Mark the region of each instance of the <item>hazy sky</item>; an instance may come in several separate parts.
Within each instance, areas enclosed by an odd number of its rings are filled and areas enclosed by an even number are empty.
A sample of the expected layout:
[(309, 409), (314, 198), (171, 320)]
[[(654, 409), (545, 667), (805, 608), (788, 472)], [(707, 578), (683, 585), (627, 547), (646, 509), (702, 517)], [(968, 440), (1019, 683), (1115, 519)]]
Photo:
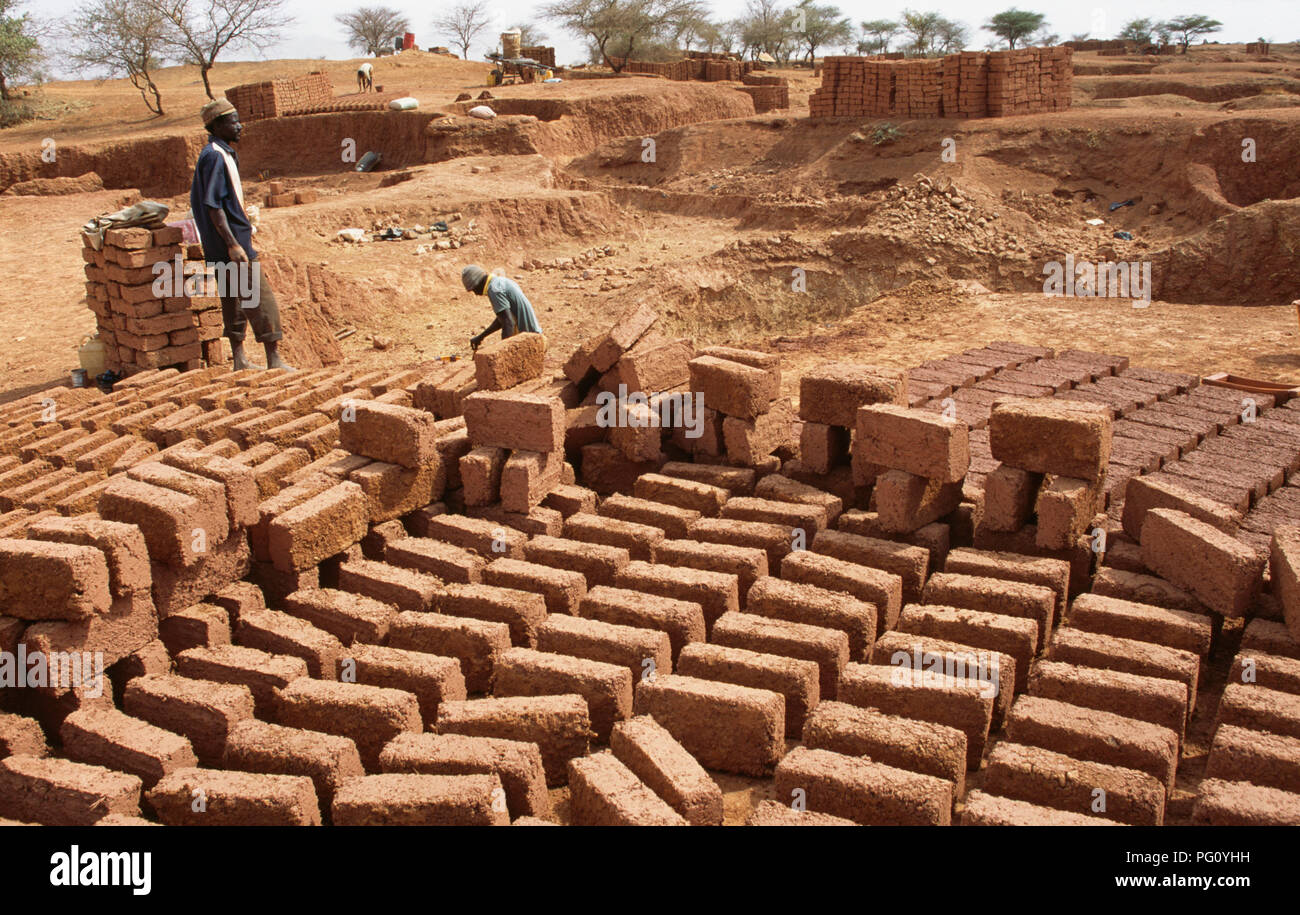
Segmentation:
[[(869, 3), (852, 0), (838, 4), (843, 14), (856, 23), (863, 20), (896, 17), (902, 8), (934, 10), (968, 25), (972, 31), (971, 48), (981, 48), (994, 37), (978, 28), (993, 14), (1012, 6), (1045, 13), (1050, 29), (1066, 39), (1075, 34), (1089, 33), (1091, 37), (1113, 37), (1127, 19), (1141, 16), (1159, 20), (1178, 15), (1200, 13), (1222, 20), (1225, 28), (1212, 38), (1227, 42), (1253, 41), (1260, 37), (1279, 42), (1300, 41), (1300, 4), (1293, 0), (1236, 0), (1232, 4), (1199, 0), (1139, 0), (1099, 4), (1061, 0), (973, 0), (919, 0), (884, 3)], [(431, 24), (438, 10), (454, 6), (454, 0), (442, 0), (437, 5), (406, 0), (288, 0), (287, 7), (297, 20), (285, 39), (265, 54), (271, 58), (347, 58), (355, 56), (346, 46), (334, 16), (363, 5), (387, 5), (409, 16), (418, 46), (451, 45), (451, 36), (436, 31)], [(470, 50), (474, 59), (497, 46), (501, 30), (523, 21), (539, 23), (556, 49), (560, 64), (585, 61), (584, 43), (534, 14), (540, 5), (529, 0), (498, 0), (490, 5), (494, 17), (491, 29)], [(69, 16), (81, 0), (29, 0), (25, 8), (49, 20)], [(734, 18), (744, 11), (745, 0), (713, 0), (712, 6), (716, 19)], [(245, 50), (231, 53), (222, 59), (255, 59), (257, 55)]]

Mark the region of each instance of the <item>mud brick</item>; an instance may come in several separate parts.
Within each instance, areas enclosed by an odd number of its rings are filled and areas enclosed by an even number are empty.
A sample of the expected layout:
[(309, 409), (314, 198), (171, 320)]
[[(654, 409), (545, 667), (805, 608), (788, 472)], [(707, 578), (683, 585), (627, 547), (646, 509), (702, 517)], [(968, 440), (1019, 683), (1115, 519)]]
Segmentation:
[(798, 826), (840, 826), (844, 827), (857, 825), (852, 820), (807, 810), (799, 811), (782, 802), (768, 800), (757, 804), (746, 822), (745, 826), (768, 826), (775, 827)]
[(442, 703), (438, 713), (437, 730), (439, 734), (457, 734), (475, 737), (490, 737), (536, 744), (539, 748), (548, 787), (566, 784), (568, 760), (586, 755), (592, 735), (587, 701), (578, 694), (560, 695), (507, 697)]
[(773, 452), (790, 446), (793, 440), (794, 412), (788, 397), (771, 401), (770, 408), (751, 419), (726, 416), (722, 422), (723, 439), (726, 455), (731, 461), (744, 465), (756, 465)]
[(750, 468), (729, 467), (721, 465), (669, 462), (664, 465), (661, 471), (663, 475), (718, 487), (725, 490), (732, 496), (745, 496), (752, 495), (756, 478), (756, 472)]
[(311, 455), (305, 450), (298, 448), (288, 448), (254, 465), (252, 469), (260, 500), (265, 500), (281, 491), (288, 477), (307, 466), (311, 460)]
[(507, 454), (506, 449), (479, 447), (471, 450), (459, 460), (461, 482), (464, 488), (464, 497), (466, 505), (483, 505), (499, 500), (501, 473)]
[(502, 557), (493, 561), (482, 570), (482, 583), (494, 586), (538, 593), (544, 597), (548, 612), (574, 615), (587, 590), (587, 581), (579, 571), (553, 568), (545, 565)]
[(1121, 451), (1121, 446), (1133, 447), (1139, 444), (1149, 448), (1156, 448), (1165, 460), (1174, 460), (1196, 447), (1197, 443), (1195, 436), (1175, 430), (1127, 420), (1120, 420), (1113, 424), (1112, 461)]
[(689, 361), (690, 389), (701, 394), (705, 406), (728, 416), (749, 420), (769, 411), (771, 403), (779, 394), (780, 377), (778, 371), (766, 370), (726, 359), (703, 355)]
[(891, 404), (876, 404), (861, 408), (857, 414), (854, 447), (867, 462), (944, 482), (957, 482), (963, 478), (970, 462), (970, 454), (967, 425), (954, 420)]
[(124, 228), (120, 229), (111, 229), (104, 233), (104, 244), (106, 248), (113, 248), (125, 250), (145, 250), (152, 246), (153, 242), (151, 230), (142, 228)]
[[(615, 517), (591, 515), (580, 513), (571, 516), (565, 520), (565, 536), (572, 540), (626, 550), (631, 557), (641, 560), (653, 561), (656, 547), (665, 538), (664, 529)], [(663, 510), (666, 515), (668, 507), (658, 503), (644, 503)], [(646, 513), (640, 512), (637, 517), (644, 517)], [(656, 512), (654, 517), (658, 518), (660, 513)]]
[(582, 574), (590, 586), (613, 584), (616, 575), (629, 561), (628, 550), (622, 547), (544, 536), (539, 536), (521, 545), (522, 552), (529, 562), (564, 570), (573, 570)]
[(1280, 525), (1274, 530), (1270, 546), (1269, 566), (1272, 590), (1281, 605), (1284, 620), (1293, 638), (1300, 642), (1300, 527), (1289, 525)]
[(721, 825), (723, 820), (723, 799), (721, 790), (694, 757), (664, 728), (651, 716), (643, 715), (616, 724), (611, 737), (613, 755), (678, 814), (692, 825)]
[(538, 630), (538, 650), (598, 661), (627, 668), (634, 682), (652, 677), (657, 673), (669, 673), (672, 669), (671, 642), (666, 632), (560, 615), (551, 615)]
[[(811, 546), (812, 551), (849, 563), (872, 567), (898, 576), (901, 580), (901, 602), (912, 602), (919, 599), (929, 564), (929, 551), (923, 547), (840, 531), (827, 530), (816, 533)], [(882, 604), (888, 611), (889, 604)]]
[(286, 727), (251, 719), (236, 725), (228, 737), (224, 768), (243, 772), (306, 777), (311, 780), (316, 794), (324, 804), (328, 804), (346, 781), (363, 775), (364, 771), (355, 744), (348, 738), (312, 731)]
[(932, 575), (922, 592), (925, 604), (946, 606), (1007, 615), (1034, 621), (1038, 627), (1037, 645), (1041, 650), (1052, 630), (1058, 598), (1056, 592), (1046, 586), (1019, 581), (944, 572)]
[(815, 473), (829, 473), (833, 468), (846, 462), (849, 458), (850, 432), (845, 428), (819, 423), (804, 421), (800, 428), (800, 460), (809, 471)]
[(514, 451), (505, 462), (501, 472), (500, 489), (501, 504), (506, 511), (526, 513), (541, 503), (547, 493), (559, 485), (565, 454), (559, 451), (546, 454), (524, 451)]
[(553, 654), (522, 648), (513, 648), (503, 652), (498, 658), (494, 670), (493, 694), (498, 697), (578, 694), (584, 698), (588, 706), (591, 725), (599, 741), (607, 742), (613, 725), (631, 715), (633, 675), (626, 667), (562, 654)]
[(1192, 822), (1197, 825), (1238, 826), (1279, 826), (1300, 824), (1300, 794), (1243, 781), (1232, 781), (1216, 778), (1206, 778), (1198, 787), (1198, 793), (1192, 813)]
[(79, 516), (68, 518), (47, 518), (30, 524), (28, 536), (33, 540), (56, 542), (92, 547), (102, 552), (107, 563), (110, 593), (115, 598), (146, 592), (150, 586), (150, 577), (147, 549), (141, 530), (133, 525), (101, 520), (93, 516)]
[(994, 407), (990, 421), (990, 440), (995, 458), (1020, 469), (1042, 473), (1052, 473), (1089, 480), (1097, 480), (1104, 470), (1109, 457), (1111, 445), (1111, 424), (1101, 411), (1084, 407), (1057, 403), (1053, 400), (1005, 401)]
[(315, 459), (323, 458), (331, 453), (339, 443), (339, 423), (331, 422), (295, 438), (290, 444), (295, 447), (305, 451)]
[[(624, 527), (616, 523), (610, 525), (611, 530), (619, 532), (619, 536), (612, 538), (620, 545), (627, 545), (636, 558), (652, 558), (657, 545), (662, 539), (656, 533), (678, 538), (686, 537), (692, 524), (700, 517), (699, 512), (659, 502), (617, 494), (609, 497), (600, 505), (599, 513), (604, 519), (625, 522), (633, 527)], [(588, 520), (593, 516), (573, 515), (566, 522), (566, 529), (572, 527), (573, 531), (588, 531), (596, 522)]]
[(1094, 577), (1092, 590), (1094, 594), (1193, 613), (1207, 613), (1206, 608), (1190, 593), (1154, 576), (1102, 566)]
[(1229, 681), (1253, 683), (1268, 689), (1300, 695), (1300, 659), (1271, 655), (1256, 651), (1248, 651), (1243, 649), (1233, 661), (1229, 674)]
[(390, 647), (459, 659), (468, 692), (479, 693), (487, 691), (490, 685), (495, 659), (511, 645), (509, 627), (504, 623), (418, 612), (404, 612), (395, 618), (389, 632), (388, 643)]
[(1255, 731), (1224, 724), (1217, 729), (1210, 751), (1206, 771), (1206, 779), (1248, 782), (1263, 787), (1300, 794), (1300, 739)]
[(385, 743), (403, 732), (420, 732), (422, 728), (417, 698), (407, 691), (357, 683), (340, 683), (301, 678), (276, 692), (278, 723), (350, 738), (355, 743), (366, 771), (376, 771), (379, 767), (379, 755)]
[(781, 563), (781, 577), (788, 581), (845, 593), (875, 608), (878, 633), (894, 627), (902, 605), (903, 584), (901, 576), (879, 568), (874, 568), (818, 552), (801, 550), (790, 553)]
[(482, 584), (462, 584), (450, 583), (445, 586), (445, 591), (435, 599), (435, 610), (453, 616), (465, 616), (481, 620), (504, 622), (509, 625), (513, 645), (532, 648), (536, 646), (537, 628), (547, 617), (546, 601), (542, 595), (513, 589)]
[(1213, 629), (1210, 618), (1204, 614), (1173, 610), (1095, 594), (1083, 594), (1076, 598), (1071, 608), (1069, 623), (1073, 628), (1181, 649), (1205, 658), (1209, 653)]
[(475, 377), (479, 391), (498, 391), (508, 389), (527, 380), (540, 377), (546, 350), (546, 338), (540, 334), (530, 333), (519, 333), (511, 337), (492, 342), (479, 348), (474, 355)]
[(1188, 454), (1182, 461), (1183, 466), (1192, 466), (1223, 471), (1230, 471), (1240, 480), (1251, 484), (1257, 499), (1261, 500), (1272, 491), (1277, 489), (1285, 483), (1287, 473), (1283, 466), (1262, 464), (1253, 460), (1195, 451)]
[(898, 533), (912, 532), (949, 514), (961, 503), (962, 488), (960, 483), (944, 483), (897, 470), (888, 470), (878, 477), (872, 493), (872, 504), (878, 513), (880, 525), (886, 530)]
[(703, 611), (699, 603), (656, 594), (650, 594), (602, 585), (593, 587), (580, 604), (579, 614), (584, 618), (617, 625), (657, 630), (668, 634), (674, 658), (684, 645), (705, 639), (705, 620)]
[(175, 675), (146, 675), (129, 680), (124, 695), (124, 711), (133, 717), (187, 738), (202, 765), (219, 766), (228, 732), (236, 723), (253, 717), (254, 707), (252, 695), (248, 688), (242, 685), (190, 679)]
[(322, 473), (315, 473), (299, 477), (297, 481), (282, 489), (275, 495), (258, 504), (258, 521), (249, 528), (249, 540), (253, 555), (259, 561), (270, 562), (269, 533), (270, 524), (281, 515), (335, 486), (338, 478)]
[(413, 773), (427, 775), (493, 775), (500, 779), (508, 807), (512, 812), (537, 816), (549, 815), (551, 811), (540, 754), (535, 744), (489, 737), (473, 737), (456, 734), (408, 734), (397, 735), (386, 747), (380, 757), (380, 768), (387, 773)]
[(905, 407), (908, 402), (907, 375), (900, 371), (851, 363), (833, 363), (820, 366), (804, 374), (801, 379), (799, 415), (804, 421), (854, 429), (859, 408), (872, 404), (893, 404)]
[(1229, 507), (1204, 497), (1172, 480), (1161, 480), (1148, 477), (1133, 477), (1125, 490), (1123, 519), (1125, 532), (1136, 540), (1140, 540), (1143, 524), (1149, 510), (1153, 508), (1163, 508), (1182, 512), (1231, 535), (1240, 523), (1240, 515)]
[(1230, 510), (1242, 516), (1249, 511), (1251, 500), (1251, 493), (1246, 487), (1228, 486), (1183, 473), (1169, 473), (1163, 472), (1149, 475), (1151, 480), (1163, 483), (1172, 483), (1213, 501), (1221, 503)]
[(65, 719), (60, 729), (63, 752), (73, 761), (100, 766), (134, 775), (140, 778), (146, 788), (152, 787), (160, 778), (177, 769), (198, 765), (197, 760), (186, 738), (109, 708), (89, 708), (74, 712)]
[(1091, 810), (1095, 789), (1103, 789), (1106, 795), (1106, 812), (1110, 818), (1132, 825), (1163, 825), (1166, 790), (1157, 778), (1134, 769), (1082, 760), (1046, 749), (1002, 741), (990, 754), (983, 788), (990, 793), (1081, 814)]
[(843, 755), (825, 750), (799, 747), (781, 761), (775, 772), (775, 791), (784, 798), (797, 789), (805, 791), (810, 808), (836, 816), (842, 816), (862, 825), (950, 825), (954, 786), (945, 780), (896, 768), (870, 760)]
[(712, 638), (717, 645), (815, 662), (818, 666), (819, 674), (818, 684), (820, 696), (830, 699), (835, 698), (840, 674), (849, 660), (848, 636), (844, 632), (781, 619), (734, 612), (721, 617), (714, 627)]
[(340, 659), (340, 672), (345, 671), (351, 665), (358, 683), (409, 692), (417, 698), (422, 718), (426, 726), (431, 726), (435, 719), (438, 706), (442, 701), (460, 701), (466, 698), (466, 686), (458, 659), (404, 649), (356, 643), (347, 651), (347, 657)]
[(1036, 542), (1039, 547), (1048, 550), (1069, 548), (1084, 533), (1095, 514), (1104, 507), (1105, 494), (1102, 481), (1093, 482), (1060, 476), (1048, 476), (1039, 490), (1035, 507), (1037, 516)]
[(592, 364), (592, 356), (603, 341), (603, 337), (593, 337), (581, 342), (566, 361), (562, 370), (566, 378), (577, 385), (593, 381), (597, 373)]
[(345, 449), (377, 460), (410, 468), (417, 468), (437, 457), (435, 418), (425, 411), (404, 407), (367, 401), (354, 404), (350, 408), (353, 415), (349, 422), (346, 409), (339, 423), (340, 445)]
[(478, 392), (465, 398), (463, 405), (468, 436), (477, 445), (548, 453), (562, 449), (564, 444), (564, 406), (558, 399), (532, 394), (519, 394), (508, 392)]
[(267, 527), (267, 545), (271, 560), (281, 572), (300, 571), (344, 550), (365, 536), (368, 521), (366, 500), (362, 489), (354, 483), (339, 483), (274, 518)]
[(853, 705), (877, 709), (882, 713), (918, 719), (959, 729), (967, 736), (967, 769), (976, 769), (982, 756), (992, 717), (994, 700), (988, 685), (975, 678), (955, 677), (935, 672), (915, 672), (901, 667), (850, 663), (845, 666), (840, 683), (839, 700)]
[(1070, 628), (1062, 628), (1052, 637), (1047, 656), (1050, 660), (1070, 664), (1095, 667), (1147, 677), (1156, 677), (1179, 682), (1186, 688), (1189, 715), (1194, 710), (1200, 658), (1190, 652), (1126, 638), (1092, 633)]
[(88, 826), (108, 815), (138, 816), (141, 785), (140, 778), (102, 767), (61, 759), (16, 755), (0, 760), (0, 816), (23, 822), (57, 826)]
[(297, 616), (277, 611), (263, 610), (242, 613), (236, 628), (236, 640), (238, 644), (268, 652), (299, 658), (306, 662), (311, 677), (335, 680), (338, 659), (344, 652), (344, 646), (335, 635)]
[(46, 445), (47, 452), (46, 459), (55, 467), (75, 466), (77, 459), (106, 444), (117, 441), (119, 437), (108, 429), (88, 435), (82, 429), (68, 430), (74, 433), (74, 439), (51, 452), (47, 450), (50, 446)]
[(159, 623), (159, 636), (171, 654), (175, 655), (189, 648), (200, 647), (214, 647), (230, 644), (231, 636), (230, 621), (225, 609), (208, 604), (199, 603), (170, 615)]
[[(49, 756), (49, 749), (39, 723), (34, 719), (14, 714), (0, 712), (0, 758), (19, 755), (38, 757)], [(11, 652), (13, 646), (5, 645), (4, 650)]]
[(679, 566), (705, 571), (733, 575), (737, 577), (740, 605), (744, 605), (746, 595), (755, 580), (768, 575), (768, 558), (766, 552), (760, 548), (710, 543), (702, 543), (695, 540), (665, 540), (656, 547), (656, 558), (662, 565)]
[(342, 563), (338, 570), (338, 583), (341, 590), (364, 596), (376, 601), (391, 605), (403, 611), (426, 611), (432, 609), (441, 592), (441, 583), (436, 579), (423, 573), (380, 562), (357, 558)]
[[(304, 826), (321, 824), (321, 815), (314, 785), (311, 779), (304, 776), (268, 774), (197, 768), (177, 769), (164, 777), (145, 796), (165, 825), (260, 826)], [(199, 791), (207, 800), (206, 806), (197, 812), (192, 801)]]
[(1230, 429), (1220, 436), (1202, 443), (1199, 450), (1206, 454), (1224, 455), (1235, 460), (1248, 460), (1283, 467), (1289, 474), (1300, 468), (1300, 448), (1286, 446), (1279, 442), (1279, 447), (1268, 447), (1262, 438), (1256, 435), (1252, 436), (1249, 429), (1236, 430)]
[(591, 351), (590, 360), (592, 367), (599, 373), (607, 372), (619, 359), (622, 354), (633, 347), (653, 326), (658, 321), (658, 315), (650, 308), (643, 304), (638, 304), (625, 312), (614, 324), (608, 333), (603, 336)]
[(729, 573), (634, 560), (616, 574), (614, 584), (619, 588), (633, 590), (700, 605), (703, 613), (707, 629), (711, 629), (715, 621), (723, 614), (739, 610), (739, 589), (737, 576)]
[(348, 593), (341, 565), (340, 570), (340, 585), (345, 590), (338, 590), (321, 588), (298, 591), (287, 596), (284, 601), (284, 611), (307, 622), (339, 639), (342, 644), (349, 645), (355, 642), (382, 643), (397, 612), (391, 604), (359, 593)]
[[(801, 529), (806, 532), (815, 532), (826, 528), (828, 524), (826, 507), (822, 505), (812, 505), (752, 497), (733, 497), (722, 508), (721, 519), (755, 522), (781, 526), (787, 529)], [(790, 540), (786, 537), (787, 546)]]
[(1218, 709), (1216, 721), (1217, 726), (1232, 725), (1294, 738), (1300, 738), (1300, 696), (1256, 685), (1229, 682), (1225, 688)]
[(720, 645), (694, 643), (683, 647), (676, 670), (681, 675), (769, 690), (784, 696), (786, 737), (798, 739), (806, 717), (819, 701), (819, 669), (816, 662)]
[(1265, 653), (1300, 660), (1300, 642), (1294, 638), (1284, 624), (1256, 618), (1247, 624), (1243, 633), (1240, 649), (1242, 653), (1253, 652)]
[(1016, 683), (1020, 677), (1015, 659), (1010, 655), (975, 647), (955, 641), (912, 633), (894, 631), (882, 634), (872, 648), (870, 662), (879, 665), (887, 664), (922, 674), (930, 669), (932, 663), (942, 663), (941, 671), (962, 678), (968, 677), (982, 682), (994, 698), (991, 728), (996, 729), (1000, 727), (1012, 702)]
[(810, 714), (803, 731), (803, 743), (806, 748), (857, 757), (869, 757), (873, 762), (949, 781), (954, 797), (963, 794), (966, 765), (966, 736), (961, 730), (930, 722), (883, 714), (874, 709), (862, 708), (839, 702), (823, 702)]
[(477, 553), (485, 557), (507, 556), (511, 558), (523, 558), (522, 553), (527, 536), (515, 530), (482, 520), (452, 515), (427, 516), (424, 521), (424, 531), (412, 531), (420, 536), (436, 539)]
[(573, 825), (584, 826), (663, 826), (688, 825), (687, 821), (638, 778), (634, 773), (611, 753), (602, 753), (572, 760), (568, 764), (568, 779), (570, 787), (570, 814)]
[(92, 546), (40, 540), (0, 540), (0, 604), (8, 615), (27, 620), (78, 620), (108, 611), (112, 600), (110, 589), (110, 571), (105, 553)]
[(1058, 618), (1063, 617), (1069, 592), (1070, 572), (1069, 564), (1061, 560), (1044, 557), (1034, 557), (1013, 553), (962, 548), (949, 552), (944, 564), (944, 572), (998, 579), (1048, 587), (1055, 593)]
[[(259, 496), (255, 476), (252, 470), (219, 456), (195, 452), (169, 451), (161, 458), (165, 464), (187, 473), (218, 483), (224, 488), (228, 517), (231, 529), (250, 526), (258, 520), (257, 506)], [(145, 476), (137, 476), (146, 465), (130, 470), (128, 475), (161, 484), (161, 478), (155, 480)], [(197, 495), (197, 486), (191, 494)]]
[(838, 519), (843, 507), (844, 499), (819, 487), (800, 482), (782, 474), (772, 473), (762, 477), (755, 487), (754, 494), (756, 498), (780, 502), (825, 508), (827, 526), (833, 525)]
[(307, 663), (300, 658), (284, 654), (273, 654), (245, 646), (227, 645), (186, 649), (176, 655), (177, 672), (184, 677), (246, 686), (252, 694), (256, 712), (264, 717), (272, 713), (273, 691), (308, 673)]
[(635, 710), (638, 715), (650, 715), (671, 734), (678, 743), (705, 768), (758, 777), (771, 773), (784, 751), (784, 700), (780, 695), (769, 691), (669, 674), (641, 683), (636, 689)]
[(377, 524), (394, 520), (442, 497), (444, 488), (437, 462), (427, 463), (418, 468), (407, 468), (400, 465), (375, 461), (350, 472), (347, 479), (361, 487), (366, 496), (369, 521)]
[(1251, 550), (1218, 529), (1179, 511), (1157, 508), (1146, 513), (1142, 531), (1142, 556), (1145, 564), (1168, 581), (1191, 592), (1209, 608), (1227, 616), (1242, 616), (1258, 595), (1262, 586), (1265, 557)]
[(859, 660), (865, 657), (876, 637), (878, 612), (875, 604), (860, 600), (847, 593), (810, 584), (767, 577), (758, 579), (749, 591), (746, 604), (746, 613), (815, 627), (841, 631), (847, 636), (850, 660)]
[(648, 336), (624, 355), (616, 366), (620, 381), (625, 384), (628, 391), (650, 393), (671, 390), (687, 383), (689, 379), (688, 364), (695, 354), (690, 341), (685, 338), (651, 343)]
[(481, 581), (481, 574), (487, 560), (463, 548), (422, 537), (413, 537), (395, 542), (390, 542), (385, 549), (384, 561), (389, 564), (425, 573), (450, 582), (475, 583)]

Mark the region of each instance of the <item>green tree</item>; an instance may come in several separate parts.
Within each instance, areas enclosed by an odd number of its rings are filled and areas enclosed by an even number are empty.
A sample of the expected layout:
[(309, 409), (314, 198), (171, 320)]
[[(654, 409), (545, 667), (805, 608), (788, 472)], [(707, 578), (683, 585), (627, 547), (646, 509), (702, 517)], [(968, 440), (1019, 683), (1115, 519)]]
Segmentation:
[(164, 115), (160, 90), (152, 79), (151, 72), (165, 63), (164, 51), (167, 40), (167, 22), (156, 9), (127, 0), (94, 0), (78, 9), (67, 29), (74, 48), (70, 59), (78, 68), (97, 72), (112, 77), (125, 76), (140, 93), (147, 108), (156, 115)]
[(37, 23), (33, 21), (28, 13), (15, 15), (23, 0), (0, 0), (0, 99), (10, 100), (10, 83), (33, 75), (42, 61)]
[(366, 6), (352, 12), (336, 15), (336, 20), (344, 29), (349, 47), (363, 54), (377, 56), (383, 51), (390, 50), (395, 47), (395, 39), (400, 38), (410, 30), (409, 19), (393, 8), (382, 6)]
[(969, 29), (962, 23), (941, 17), (937, 31), (935, 44), (938, 50), (944, 54), (956, 53), (964, 49), (969, 42)]
[(1150, 18), (1136, 18), (1127, 22), (1116, 37), (1123, 40), (1134, 42), (1142, 46), (1147, 46), (1154, 43), (1154, 33), (1155, 25)]
[(800, 0), (793, 10), (794, 32), (802, 46), (807, 48), (807, 58), (810, 64), (815, 61), (817, 48), (846, 42), (852, 37), (852, 27), (849, 20), (843, 17), (839, 8), (832, 5), (819, 5), (810, 0)]
[(1172, 18), (1160, 24), (1170, 33), (1178, 36), (1178, 43), (1185, 53), (1193, 39), (1198, 36), (1215, 33), (1221, 30), (1223, 24), (1215, 19), (1202, 15), (1186, 15)]
[(891, 40), (899, 33), (899, 26), (897, 22), (882, 19), (868, 21), (860, 23), (862, 37), (859, 41), (858, 48), (859, 53), (887, 53)]
[(1028, 11), (1023, 11), (1012, 8), (994, 15), (982, 28), (995, 34), (1007, 42), (1009, 49), (1014, 49), (1017, 42), (1031, 35), (1043, 27), (1046, 18), (1044, 14)]
[(924, 55), (932, 52), (938, 38), (940, 28), (944, 21), (943, 17), (934, 11), (925, 13), (909, 10), (904, 10), (901, 17), (901, 29), (910, 39), (906, 49), (917, 55)]
[(672, 39), (682, 19), (698, 14), (698, 4), (681, 0), (556, 0), (542, 7), (544, 17), (556, 22), (566, 31), (586, 39), (593, 55), (617, 72), (622, 70), (623, 64), (614, 65), (613, 58), (631, 59), (641, 47)]

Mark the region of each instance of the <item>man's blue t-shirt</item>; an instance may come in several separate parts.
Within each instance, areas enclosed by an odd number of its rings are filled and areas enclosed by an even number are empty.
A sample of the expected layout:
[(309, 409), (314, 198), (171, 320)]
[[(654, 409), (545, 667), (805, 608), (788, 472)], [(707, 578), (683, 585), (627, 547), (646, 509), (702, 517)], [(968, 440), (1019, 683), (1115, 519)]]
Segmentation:
[(217, 137), (212, 137), (211, 142), (204, 147), (197, 160), (191, 190), (191, 209), (207, 262), (214, 263), (228, 262), (230, 258), (227, 246), (211, 219), (208, 208), (223, 209), (231, 232), (252, 260), (258, 256), (251, 243), (252, 226), (236, 194), (221, 149), (237, 158), (232, 147)]
[(491, 303), (495, 314), (500, 314), (509, 309), (514, 319), (518, 332), (542, 333), (531, 304), (517, 283), (507, 277), (495, 276), (490, 279), (487, 287), (486, 294)]

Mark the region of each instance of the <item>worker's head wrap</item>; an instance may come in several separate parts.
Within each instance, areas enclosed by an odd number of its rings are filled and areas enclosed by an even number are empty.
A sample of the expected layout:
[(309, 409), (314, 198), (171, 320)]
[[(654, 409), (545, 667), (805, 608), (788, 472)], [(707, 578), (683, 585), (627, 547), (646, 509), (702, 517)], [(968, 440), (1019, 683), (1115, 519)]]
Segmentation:
[(201, 118), (205, 128), (209, 126), (218, 118), (236, 111), (235, 106), (224, 97), (208, 102), (201, 110)]
[(477, 265), (471, 265), (465, 267), (462, 271), (462, 282), (466, 290), (472, 292), (476, 292), (479, 287), (488, 276), (488, 273), (482, 268)]

